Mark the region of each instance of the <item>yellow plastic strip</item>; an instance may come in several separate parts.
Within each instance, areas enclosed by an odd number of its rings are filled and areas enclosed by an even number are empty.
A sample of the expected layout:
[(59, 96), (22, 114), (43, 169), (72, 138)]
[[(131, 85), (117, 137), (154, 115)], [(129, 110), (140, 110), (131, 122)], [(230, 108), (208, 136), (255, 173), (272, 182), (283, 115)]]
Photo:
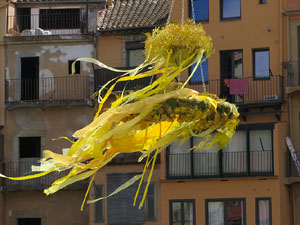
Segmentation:
[(99, 199), (89, 200), (88, 199), (87, 204), (91, 204), (103, 199), (105, 199), (114, 195), (125, 189), (134, 184), (137, 180), (141, 179), (142, 175), (143, 174), (138, 174), (140, 175), (136, 175), (132, 178), (120, 186), (112, 192), (112, 193), (107, 196), (98, 198)]
[(51, 171), (47, 171), (40, 173), (32, 175), (25, 176), (19, 177), (8, 177), (2, 174), (0, 174), (0, 177), (6, 178), (12, 180), (25, 180), (29, 179), (38, 178), (46, 175), (54, 171), (55, 170), (49, 170)]

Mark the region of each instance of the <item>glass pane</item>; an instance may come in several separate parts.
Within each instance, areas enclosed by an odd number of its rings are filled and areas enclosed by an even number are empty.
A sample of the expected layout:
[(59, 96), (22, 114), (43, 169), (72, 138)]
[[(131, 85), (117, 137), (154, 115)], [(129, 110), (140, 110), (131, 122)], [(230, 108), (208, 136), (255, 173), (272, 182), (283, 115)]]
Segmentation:
[(184, 225), (193, 225), (193, 203), (191, 202), (184, 202)]
[(259, 225), (271, 225), (270, 218), (270, 201), (267, 199), (263, 200), (259, 200), (258, 203), (259, 223)]
[(173, 221), (172, 225), (181, 225), (181, 202), (173, 202), (172, 205), (172, 223)]
[(233, 63), (234, 67), (233, 70), (233, 74), (234, 78), (242, 78), (243, 76), (243, 55), (242, 51), (234, 51), (233, 54)]
[(236, 131), (227, 147), (223, 148), (223, 172), (226, 173), (245, 173), (247, 170), (247, 138), (246, 131)]
[(208, 202), (208, 225), (224, 225), (224, 203), (222, 202)]
[(193, 3), (195, 16), (195, 20), (198, 21), (205, 21), (209, 19), (209, 0), (194, 0)]
[[(202, 66), (202, 69), (204, 81), (208, 81), (209, 80), (208, 67), (208, 59), (207, 59), (200, 65), (199, 65), (197, 69), (193, 75), (190, 81), (193, 82), (202, 82), (201, 68)], [(191, 74), (194, 69), (196, 65), (197, 64), (193, 64), (191, 68)]]
[(239, 17), (241, 16), (240, 11), (241, 7), (240, 2), (240, 0), (223, 0), (223, 18), (232, 18)]
[(132, 67), (140, 65), (145, 59), (144, 53), (144, 49), (138, 49), (134, 50), (129, 50), (129, 63), (128, 63), (130, 67)]
[[(197, 176), (209, 176), (218, 175), (219, 173), (219, 168), (218, 153), (217, 146), (214, 146), (213, 148), (205, 150), (199, 149), (201, 150), (195, 151), (193, 152), (194, 156), (194, 175)], [(194, 145), (198, 145), (202, 140), (203, 142), (203, 138), (195, 137), (193, 137), (193, 141)]]
[(169, 164), (169, 176), (190, 176), (191, 174), (191, 155), (188, 151), (190, 148), (190, 140), (188, 140), (181, 145), (180, 146), (180, 142), (173, 143), (170, 145)]
[(234, 200), (232, 201), (226, 201), (227, 209), (227, 225), (242, 225), (244, 224), (243, 211), (243, 201), (239, 200)]
[(269, 76), (269, 51), (267, 50), (265, 51), (255, 51), (255, 77), (258, 78), (268, 78)]
[(272, 172), (272, 134), (271, 130), (254, 130), (249, 132), (250, 138), (250, 167), (252, 172)]

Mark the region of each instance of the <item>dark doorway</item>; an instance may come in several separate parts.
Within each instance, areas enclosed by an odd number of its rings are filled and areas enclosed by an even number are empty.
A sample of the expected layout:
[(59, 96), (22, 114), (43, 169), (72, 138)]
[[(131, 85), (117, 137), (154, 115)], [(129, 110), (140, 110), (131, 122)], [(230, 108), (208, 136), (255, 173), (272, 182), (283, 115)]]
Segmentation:
[(41, 218), (18, 218), (17, 220), (17, 224), (20, 225), (41, 225)]
[(225, 51), (220, 51), (220, 67), (221, 77), (220, 75), (221, 80), (221, 84), (220, 86), (221, 90), (221, 95), (220, 97), (224, 98), (231, 102), (234, 100), (232, 98), (231, 100), (229, 85), (228, 86), (229, 79), (235, 78), (239, 78), (243, 77), (243, 55), (242, 50), (229, 50)]
[(24, 58), (21, 58), (21, 100), (37, 100), (39, 95), (39, 57), (28, 57)]
[(31, 8), (17, 8), (17, 23), (19, 28), (19, 32), (21, 32), (26, 29), (30, 29), (31, 27)]

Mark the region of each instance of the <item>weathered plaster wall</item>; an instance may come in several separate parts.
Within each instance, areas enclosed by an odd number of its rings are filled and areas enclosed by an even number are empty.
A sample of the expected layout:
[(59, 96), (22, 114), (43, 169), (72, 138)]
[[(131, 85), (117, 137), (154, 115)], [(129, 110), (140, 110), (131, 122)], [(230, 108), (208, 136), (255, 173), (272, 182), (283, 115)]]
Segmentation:
[(5, 212), (5, 224), (17, 225), (17, 218), (41, 217), (43, 225), (54, 225), (52, 224), (63, 225), (67, 224), (70, 225), (79, 225), (88, 224), (88, 209), (86, 206), (82, 212), (80, 210), (81, 203), (84, 197), (85, 190), (68, 190), (66, 191), (60, 191), (52, 195), (47, 196), (41, 192), (14, 192), (6, 193), (5, 198), (6, 205)]
[[(9, 72), (6, 75), (6, 79), (17, 79), (21, 78), (21, 57), (39, 57), (39, 74), (40, 78), (51, 77), (68, 76), (68, 60), (74, 60), (81, 57), (93, 57), (94, 48), (92, 44), (73, 43), (75, 44), (61, 44), (45, 45), (37, 44), (25, 45), (21, 44), (11, 45), (8, 48), (8, 62), (7, 67), (9, 68)], [(81, 62), (81, 71), (80, 75), (83, 76), (87, 75), (92, 76), (93, 72), (92, 68), (90, 64), (86, 62)]]
[(94, 111), (93, 108), (86, 106), (70, 106), (66, 107), (52, 107), (44, 109), (38, 108), (18, 108), (7, 112), (7, 125), (4, 129), (5, 133), (5, 162), (18, 161), (19, 157), (19, 137), (41, 136), (42, 151), (48, 149), (58, 153), (62, 153), (62, 148), (70, 147), (70, 143), (65, 140), (61, 140), (53, 141), (52, 139), (64, 136), (68, 137), (72, 140), (72, 134), (78, 129), (83, 127), (92, 121)]

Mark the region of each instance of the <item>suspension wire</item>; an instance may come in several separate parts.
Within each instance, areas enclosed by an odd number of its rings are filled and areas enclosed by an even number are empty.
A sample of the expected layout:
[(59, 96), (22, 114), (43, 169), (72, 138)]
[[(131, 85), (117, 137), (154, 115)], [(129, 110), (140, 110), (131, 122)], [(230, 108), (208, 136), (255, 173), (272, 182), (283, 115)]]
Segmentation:
[(167, 21), (168, 24), (170, 21), (171, 13), (172, 13), (175, 0), (172, 0), (169, 13)]
[(185, 9), (184, 4), (185, 0), (182, 0), (182, 5), (181, 18), (181, 23), (183, 26), (184, 22), (184, 13)]
[[(203, 70), (202, 63), (200, 63), (200, 70), (202, 82), (203, 89), (205, 96), (206, 94), (206, 85), (205, 83)], [(193, 0), (191, 0), (192, 17), (192, 18), (195, 22), (195, 13), (194, 9)]]

